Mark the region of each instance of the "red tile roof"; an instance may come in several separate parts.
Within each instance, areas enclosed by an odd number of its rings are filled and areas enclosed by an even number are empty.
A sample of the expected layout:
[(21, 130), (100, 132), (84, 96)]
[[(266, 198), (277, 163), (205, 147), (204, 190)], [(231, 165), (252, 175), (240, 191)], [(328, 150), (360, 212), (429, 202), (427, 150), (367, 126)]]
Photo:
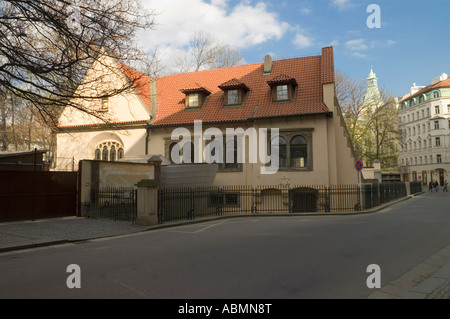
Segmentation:
[(297, 83), (295, 79), (291, 77), (284, 74), (282, 74), (277, 77), (267, 82), (270, 86), (272, 86), (287, 83), (291, 83), (297, 85)]
[(234, 78), (218, 86), (220, 89), (225, 90), (231, 89), (240, 88), (247, 90), (248, 90), (248, 87), (242, 82)]
[(151, 91), (150, 87), (151, 81), (150, 77), (143, 74), (129, 67), (118, 62), (119, 65), (122, 69), (124, 73), (130, 81), (131, 83), (142, 100), (149, 109), (151, 108)]
[(450, 78), (446, 78), (448, 79), (439, 82), (433, 85), (429, 85), (412, 95), (410, 95), (402, 99), (400, 102), (407, 100), (425, 93), (434, 89), (446, 87), (450, 87)]
[[(323, 84), (334, 83), (334, 68), (333, 47), (322, 48), (323, 55), (274, 61), (271, 75), (263, 75), (263, 63), (259, 63), (206, 71), (173, 75), (156, 79), (158, 105), (154, 126), (191, 124), (196, 120), (201, 120), (205, 123), (243, 121), (260, 118), (325, 113), (330, 112), (323, 100)], [(268, 82), (281, 79), (294, 79), (298, 86), (293, 101), (272, 103), (271, 92)], [(230, 108), (224, 107), (224, 92), (219, 88), (230, 85), (239, 84), (244, 84), (249, 90), (242, 106)], [(181, 90), (195, 88), (206, 88), (211, 93), (205, 100), (202, 107), (198, 109), (186, 109), (184, 101), (186, 96)]]

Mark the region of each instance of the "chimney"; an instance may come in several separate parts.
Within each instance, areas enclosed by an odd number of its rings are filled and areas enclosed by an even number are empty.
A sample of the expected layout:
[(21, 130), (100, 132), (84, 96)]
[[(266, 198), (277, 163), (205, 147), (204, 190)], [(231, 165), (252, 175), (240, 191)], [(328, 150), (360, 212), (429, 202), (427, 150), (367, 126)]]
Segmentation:
[(266, 55), (264, 59), (264, 75), (270, 75), (272, 71), (273, 63), (272, 59), (270, 55)]

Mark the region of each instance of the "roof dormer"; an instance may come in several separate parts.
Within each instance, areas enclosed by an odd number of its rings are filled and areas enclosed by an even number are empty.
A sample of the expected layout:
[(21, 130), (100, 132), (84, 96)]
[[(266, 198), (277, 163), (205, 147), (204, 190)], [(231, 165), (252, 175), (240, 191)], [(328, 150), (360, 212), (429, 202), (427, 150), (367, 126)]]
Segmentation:
[(298, 85), (296, 80), (293, 78), (283, 74), (282, 74), (267, 82), (267, 84), (271, 87), (272, 91), (272, 101), (277, 102), (292, 101), (295, 95), (295, 90)]
[(205, 88), (196, 83), (191, 85), (184, 89), (179, 90), (186, 95), (185, 100), (185, 104), (186, 108), (201, 108), (207, 96), (208, 96), (212, 93), (211, 92)]
[(224, 106), (238, 106), (243, 104), (247, 93), (250, 89), (242, 82), (236, 79), (231, 80), (226, 82), (218, 86), (224, 93)]

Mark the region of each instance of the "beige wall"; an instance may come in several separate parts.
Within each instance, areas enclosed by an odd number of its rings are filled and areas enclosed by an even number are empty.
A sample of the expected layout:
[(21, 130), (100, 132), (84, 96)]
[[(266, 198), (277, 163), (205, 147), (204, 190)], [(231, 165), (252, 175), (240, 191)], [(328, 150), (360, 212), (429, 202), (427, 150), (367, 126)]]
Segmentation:
[[(71, 106), (66, 107), (59, 119), (58, 123), (60, 130), (57, 134), (57, 141), (56, 170), (66, 170), (73, 166), (76, 170), (78, 161), (85, 159), (94, 159), (95, 147), (102, 142), (112, 141), (123, 144), (126, 158), (135, 159), (145, 154), (145, 124), (134, 128), (132, 124), (125, 129), (106, 129), (99, 131), (98, 127), (87, 127), (82, 131), (83, 126), (95, 124), (105, 125), (109, 123), (140, 122), (150, 122), (150, 111), (143, 101), (134, 89), (130, 89), (108, 99), (108, 112), (101, 111), (102, 103), (100, 99), (86, 100), (74, 99), (73, 103), (78, 103), (93, 113), (89, 114)], [(107, 93), (130, 85), (118, 64), (112, 58), (104, 57), (95, 63), (88, 73), (84, 81), (79, 87), (76, 94), (97, 96), (103, 92)], [(101, 80), (91, 83), (92, 78), (101, 78)]]
[(133, 163), (108, 162), (100, 161), (91, 161), (87, 160), (80, 163), (81, 169), (81, 183), (80, 187), (81, 191), (81, 203), (87, 203), (91, 201), (90, 194), (92, 188), (117, 187), (134, 187), (139, 181), (154, 178), (154, 166), (149, 164)]
[(76, 108), (72, 107), (66, 107), (59, 119), (59, 126), (85, 125), (102, 123), (107, 122), (126, 122), (142, 120), (149, 120), (150, 116), (150, 111), (143, 101), (134, 89), (130, 89), (116, 95), (113, 93), (129, 86), (130, 84), (119, 65), (112, 58), (104, 56), (97, 61), (89, 71), (83, 82), (76, 91), (75, 96), (91, 96), (95, 97), (104, 94), (109, 94), (113, 95), (108, 100), (108, 112), (101, 111), (102, 105), (101, 99), (72, 99), (73, 103), (81, 105), (86, 109), (94, 111), (93, 115), (83, 112)]
[(123, 145), (124, 147), (125, 156), (124, 161), (128, 160), (145, 159), (145, 144), (146, 128), (131, 128), (126, 130), (93, 131), (83, 132), (61, 133), (57, 134), (57, 149), (56, 170), (63, 170), (69, 161), (73, 158), (77, 164), (81, 160), (91, 160), (95, 158), (95, 150), (98, 144), (109, 141), (117, 142)]
[[(304, 170), (280, 170), (276, 173), (268, 175), (262, 174), (260, 170), (262, 166), (258, 157), (258, 163), (249, 163), (249, 145), (246, 141), (246, 163), (242, 165), (242, 171), (236, 172), (218, 172), (215, 181), (214, 185), (279, 185), (287, 183), (292, 186), (297, 185), (322, 185), (345, 184), (354, 184), (358, 181), (356, 172), (354, 168), (354, 160), (350, 146), (342, 125), (341, 118), (334, 116), (319, 115), (293, 118), (260, 120), (251, 123), (258, 132), (260, 128), (279, 128), (280, 132), (284, 130), (312, 130), (312, 151), (313, 167), (312, 171)], [(153, 128), (149, 142), (149, 154), (160, 154), (168, 158), (168, 145), (172, 132), (176, 127)], [(203, 130), (212, 127), (217, 127), (222, 131), (224, 136), (227, 127), (246, 129), (250, 127), (250, 123), (236, 123), (232, 124), (203, 125)], [(193, 127), (187, 127), (191, 132), (192, 139), (194, 138)], [(207, 142), (203, 141), (203, 149)]]

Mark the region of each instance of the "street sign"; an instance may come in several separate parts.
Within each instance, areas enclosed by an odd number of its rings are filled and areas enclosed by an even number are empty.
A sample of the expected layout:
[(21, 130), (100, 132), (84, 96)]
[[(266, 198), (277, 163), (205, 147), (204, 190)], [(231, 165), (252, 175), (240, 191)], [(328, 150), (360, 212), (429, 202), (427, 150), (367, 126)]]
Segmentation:
[(363, 167), (363, 162), (360, 160), (358, 160), (357, 162), (356, 160), (355, 167), (358, 172), (362, 171)]

